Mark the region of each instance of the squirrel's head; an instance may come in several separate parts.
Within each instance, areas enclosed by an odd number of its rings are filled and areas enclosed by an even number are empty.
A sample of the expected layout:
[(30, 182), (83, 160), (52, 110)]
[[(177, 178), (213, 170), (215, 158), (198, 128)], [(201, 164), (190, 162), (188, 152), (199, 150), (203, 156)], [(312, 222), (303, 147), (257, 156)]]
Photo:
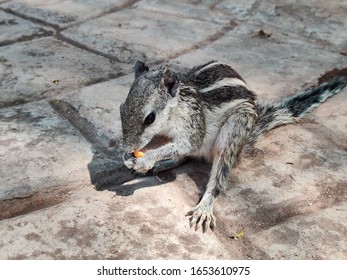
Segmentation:
[(176, 106), (178, 101), (179, 85), (179, 81), (177, 75), (166, 66), (155, 70), (150, 70), (143, 62), (137, 61), (134, 66), (135, 74), (135, 78), (125, 102), (121, 104), (120, 110), (123, 135), (123, 145), (124, 150), (129, 153), (142, 148), (147, 145), (154, 136), (167, 133), (170, 128), (171, 119), (174, 114), (173, 110)]

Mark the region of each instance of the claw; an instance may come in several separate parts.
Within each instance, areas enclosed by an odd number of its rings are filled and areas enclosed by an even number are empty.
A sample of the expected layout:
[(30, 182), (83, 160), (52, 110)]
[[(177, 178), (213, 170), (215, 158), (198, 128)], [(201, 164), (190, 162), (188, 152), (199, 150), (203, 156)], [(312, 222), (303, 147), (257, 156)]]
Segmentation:
[(189, 220), (189, 225), (191, 229), (194, 223), (192, 222), (193, 218), (192, 216)]
[(190, 221), (190, 228), (192, 228), (194, 224), (196, 224), (198, 220), (199, 216), (197, 213), (194, 213)]
[(210, 228), (213, 232), (215, 230), (216, 226), (216, 219), (214, 215), (212, 213), (211, 219)]
[(210, 226), (211, 218), (210, 216), (207, 216), (205, 220), (202, 224), (202, 229), (203, 233), (205, 233), (209, 227)]
[(206, 214), (202, 213), (198, 220), (196, 224), (195, 231), (197, 231), (202, 225), (206, 223), (206, 221), (208, 218)]
[(187, 212), (185, 216), (187, 217), (188, 216), (192, 216), (194, 212), (192, 208), (191, 210)]
[(198, 206), (193, 208), (188, 212), (187, 212), (186, 216), (191, 216), (189, 220), (190, 228), (192, 228), (195, 224), (195, 231), (199, 230), (201, 226), (203, 233), (205, 233), (209, 227), (212, 231), (215, 229), (216, 225), (216, 219), (211, 210), (209, 209), (205, 209), (200, 206)]
[(197, 209), (195, 206), (194, 208), (192, 208), (187, 212), (185, 216), (192, 216)]

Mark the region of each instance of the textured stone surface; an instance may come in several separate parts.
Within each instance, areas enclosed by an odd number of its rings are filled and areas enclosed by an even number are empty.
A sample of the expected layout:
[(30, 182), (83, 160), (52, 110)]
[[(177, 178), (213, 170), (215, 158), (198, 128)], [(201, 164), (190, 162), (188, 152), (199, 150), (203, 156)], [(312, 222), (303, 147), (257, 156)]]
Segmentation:
[(1, 136), (0, 143), (0, 200), (22, 197), (27, 197), (41, 190), (46, 191), (55, 186), (65, 185), (74, 182), (78, 182), (88, 178), (88, 171), (87, 166), (92, 157), (91, 146), (67, 121), (60, 118), (46, 101), (28, 103), (24, 106), (13, 107), (0, 109)]
[(275, 259), (345, 259), (347, 254), (347, 228), (343, 221), (347, 217), (346, 208), (346, 203), (343, 202), (317, 212), (311, 213), (304, 216), (297, 216), (289, 220), (284, 224), (274, 226), (250, 238), (251, 244), (259, 244), (261, 249), (267, 251), (270, 258)]
[(222, 10), (214, 8), (217, 6), (211, 1), (206, 1), (205, 6), (200, 3), (192, 1), (177, 1), (173, 2), (168, 0), (163, 1), (157, 0), (146, 0), (144, 1), (139, 1), (136, 5), (137, 7), (153, 12), (164, 15), (171, 15), (179, 17), (183, 20), (187, 18), (192, 19), (197, 19), (203, 21), (215, 23), (224, 25), (228, 25), (232, 19), (229, 14), (224, 13)]
[(78, 115), (82, 118), (86, 118), (97, 131), (98, 135), (102, 136), (103, 134), (105, 139), (106, 137), (105, 143), (114, 139), (119, 139), (121, 136), (121, 125), (119, 108), (121, 103), (125, 100), (134, 78), (133, 73), (120, 78), (82, 88), (71, 93), (61, 99), (72, 105), (74, 108), (78, 108)]
[[(133, 79), (132, 66), (136, 59), (146, 60), (152, 68), (160, 62), (168, 62), (176, 70), (215, 59), (231, 63), (261, 98), (276, 99), (292, 94), (304, 86), (316, 81), (319, 76), (334, 68), (347, 68), (345, 33), (345, 1), (295, 0), (197, 1), (188, 0), (172, 1), (90, 1), (24, 0), (20, 1), (0, 1), (0, 12), (11, 19), (12, 15), (23, 29), (19, 31), (5, 22), (4, 31), (15, 39), (0, 48), (0, 233), (0, 259), (297, 259), (347, 259), (347, 215), (346, 211), (347, 159), (347, 89), (327, 101), (296, 125), (289, 125), (274, 130), (262, 138), (233, 171), (229, 187), (217, 201), (214, 213), (217, 218), (217, 230), (203, 234), (190, 229), (186, 212), (199, 201), (209, 176), (210, 166), (194, 161), (176, 169), (153, 176), (136, 178), (122, 165), (121, 134), (119, 106), (126, 96)], [(51, 26), (56, 32), (39, 39), (25, 36), (25, 32), (34, 32), (36, 26)], [(244, 237), (236, 238), (243, 231)]]
[(37, 37), (52, 35), (54, 34), (54, 30), (49, 28), (38, 25), (31, 22), (18, 17), (11, 14), (6, 13), (0, 10), (0, 46), (12, 43), (18, 41), (29, 39)]
[(325, 49), (333, 49), (341, 52), (346, 53), (347, 49), (347, 45), (346, 24), (345, 15), (347, 11), (347, 5), (345, 1), (339, 1), (309, 0), (302, 1), (294, 0), (281, 0), (257, 1), (253, 0), (241, 1), (222, 1), (215, 6), (220, 9), (225, 13), (230, 14), (231, 17), (236, 17), (238, 20), (256, 23), (264, 23), (280, 29), (283, 34), (289, 34), (312, 41), (319, 45)]
[(254, 15), (251, 19), (258, 22), (258, 21), (266, 23), (281, 29), (283, 33), (294, 33), (315, 42), (323, 48), (328, 49), (333, 47), (341, 52), (347, 52), (347, 35), (345, 31), (347, 28), (347, 23), (345, 17), (347, 10), (347, 5), (345, 1), (337, 1), (333, 3), (328, 1), (316, 0), (306, 1), (286, 0), (280, 1), (269, 1), (261, 2)]
[(81, 1), (77, 0), (70, 0), (66, 1), (60, 0), (22, 0), (20, 1), (10, 1), (3, 4), (2, 7), (16, 13), (59, 27), (65, 27), (106, 13), (121, 7), (129, 2), (133, 2), (134, 1), (118, 0), (114, 1), (102, 0), (95, 1), (91, 0), (85, 0)]
[(224, 1), (218, 1), (218, 3), (214, 6), (217, 8), (241, 21), (243, 21), (249, 19), (254, 12), (258, 10), (257, 9), (260, 3), (260, 1), (252, 0), (235, 0), (231, 2), (231, 1), (226, 0)]
[(92, 48), (105, 54), (110, 55), (125, 63), (133, 63), (138, 59), (153, 62), (160, 60), (167, 59), (193, 47), (195, 45), (222, 31), (223, 27), (213, 23), (187, 18), (183, 21), (180, 17), (168, 14), (162, 14), (136, 8), (124, 10), (85, 23), (79, 26), (68, 29), (62, 32), (63, 36), (78, 43)]
[[(76, 187), (72, 194), (59, 204), (54, 206), (11, 219), (6, 222), (0, 222), (0, 233), (3, 237), (0, 242), (0, 259), (7, 259), (146, 259), (229, 259), (239, 252), (231, 253), (230, 245), (222, 243), (218, 236), (212, 233), (201, 235), (195, 233), (189, 228), (187, 223), (175, 222), (178, 216), (184, 217), (185, 211), (181, 192), (177, 192), (179, 183), (154, 186), (155, 180), (149, 178), (144, 185), (151, 186), (137, 191), (131, 196), (117, 196), (112, 192), (96, 192), (88, 185)], [(184, 185), (180, 185), (181, 191)]]
[(23, 42), (14, 45), (6, 46), (0, 48), (0, 66), (2, 69), (0, 76), (0, 89), (2, 93), (0, 100), (0, 107), (13, 104), (18, 104), (33, 100), (45, 98), (69, 91), (73, 89), (105, 79), (119, 75), (124, 71), (124, 66), (113, 63), (104, 58), (74, 47), (64, 42), (50, 38), (43, 38), (31, 41)]

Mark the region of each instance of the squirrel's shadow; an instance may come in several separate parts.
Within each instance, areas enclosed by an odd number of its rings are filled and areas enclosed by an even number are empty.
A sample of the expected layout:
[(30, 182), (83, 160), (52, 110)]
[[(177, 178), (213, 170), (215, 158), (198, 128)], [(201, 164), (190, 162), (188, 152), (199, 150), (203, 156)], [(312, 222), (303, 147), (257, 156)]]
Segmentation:
[(125, 167), (122, 160), (122, 152), (115, 148), (107, 148), (109, 149), (94, 147), (92, 147), (93, 157), (91, 161), (88, 165), (88, 169), (90, 174), (91, 183), (95, 186), (95, 189), (101, 191), (106, 190), (115, 192), (118, 196), (128, 196), (133, 195), (136, 190), (160, 185), (175, 181), (178, 174), (185, 173), (195, 183), (201, 195), (203, 194), (208, 177), (209, 167), (206, 163), (190, 160), (182, 166), (171, 170), (161, 172), (155, 175), (150, 173), (145, 176), (140, 176), (133, 174), (133, 172)]

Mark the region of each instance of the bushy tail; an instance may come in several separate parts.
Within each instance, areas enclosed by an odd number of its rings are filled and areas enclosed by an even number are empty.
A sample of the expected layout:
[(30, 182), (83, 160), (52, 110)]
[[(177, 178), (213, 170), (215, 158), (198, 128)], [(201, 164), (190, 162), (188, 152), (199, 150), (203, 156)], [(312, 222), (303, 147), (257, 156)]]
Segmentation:
[(347, 76), (339, 76), (341, 77), (336, 77), (315, 87), (312, 87), (304, 90), (291, 97), (285, 99), (278, 103), (261, 103), (261, 101), (257, 103), (259, 116), (258, 123), (254, 131), (254, 136), (257, 137), (276, 127), (286, 124), (292, 123), (296, 123), (300, 118), (313, 109), (317, 107), (328, 98), (340, 92), (347, 84)]

